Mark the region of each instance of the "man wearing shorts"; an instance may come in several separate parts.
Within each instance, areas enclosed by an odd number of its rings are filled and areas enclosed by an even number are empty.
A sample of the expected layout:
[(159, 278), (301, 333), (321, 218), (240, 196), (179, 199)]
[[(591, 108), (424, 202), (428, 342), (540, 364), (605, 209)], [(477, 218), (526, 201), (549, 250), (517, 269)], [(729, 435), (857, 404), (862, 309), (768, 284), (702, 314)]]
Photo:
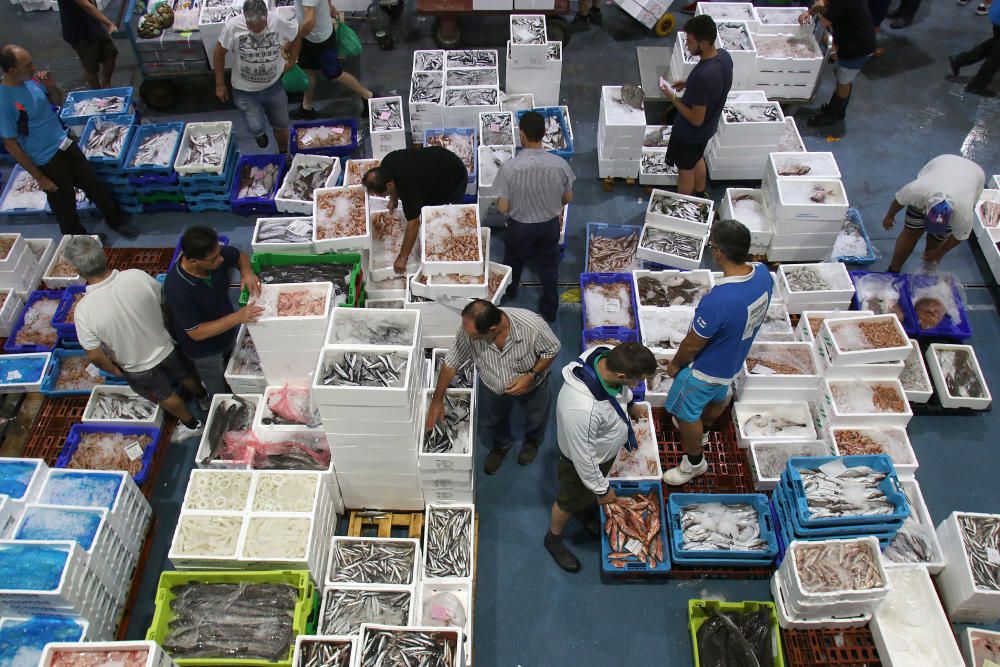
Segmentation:
[(101, 12), (92, 0), (58, 0), (59, 12), (63, 40), (76, 51), (84, 70), (86, 83), (92, 89), (110, 88), (118, 51), (110, 36), (116, 29), (115, 24)]
[(289, 127), (288, 99), (280, 78), (294, 64), (286, 50), (297, 35), (295, 27), (286, 19), (274, 12), (269, 13), (265, 0), (248, 0), (244, 3), (242, 13), (228, 19), (223, 28), (213, 54), (217, 98), (224, 103), (228, 100), (228, 91), (224, 82), (225, 59), (228, 52), (233, 51), (232, 81), (234, 102), (243, 114), (251, 134), (260, 148), (266, 148), (269, 142), (265, 123), (269, 121), (280, 153), (288, 153)]
[(67, 242), (64, 256), (87, 282), (86, 293), (76, 306), (75, 325), (80, 343), (92, 364), (101, 370), (126, 380), (133, 391), (160, 406), (181, 422), (175, 429), (173, 440), (178, 442), (201, 433), (203, 426), (187, 407), (184, 400), (175, 390), (177, 383), (192, 395), (204, 398), (207, 394), (180, 350), (176, 349), (164, 324), (159, 283), (145, 272), (135, 269), (121, 271), (108, 269), (103, 247), (91, 236), (75, 236)]
[(854, 80), (863, 66), (872, 56), (876, 48), (876, 35), (867, 0), (819, 0), (800, 16), (798, 21), (804, 25), (812, 16), (819, 15), (821, 24), (832, 32), (836, 58), (835, 72), (836, 86), (830, 101), (808, 118), (807, 125), (815, 127), (829, 126), (845, 118)]
[(544, 540), (546, 549), (562, 569), (574, 573), (580, 570), (580, 562), (563, 543), (563, 530), (572, 516), (578, 517), (590, 533), (596, 536), (600, 535), (600, 522), (594, 510), (596, 504), (606, 505), (615, 502), (616, 496), (608, 481), (608, 475), (623, 445), (633, 451), (638, 447), (630, 419), (640, 417), (634, 405), (632, 388), (655, 373), (657, 362), (651, 351), (639, 343), (627, 342), (613, 348), (595, 347), (562, 369), (564, 381), (557, 400), (557, 438), (560, 449), (557, 498), (552, 507), (549, 530)]
[(974, 162), (958, 155), (943, 154), (930, 160), (920, 171), (915, 179), (901, 188), (896, 194), (883, 221), (884, 230), (894, 227), (896, 215), (906, 207), (905, 226), (897, 239), (888, 272), (898, 273), (912, 253), (921, 236), (926, 232), (927, 238), (922, 260), (934, 264), (939, 263), (947, 252), (969, 237), (973, 228), (974, 208), (983, 190), (986, 178), (983, 169)]
[(308, 120), (317, 118), (317, 113), (314, 107), (317, 71), (321, 71), (327, 79), (337, 81), (357, 93), (365, 100), (372, 98), (374, 93), (365, 87), (351, 74), (343, 71), (339, 59), (335, 22), (333, 17), (338, 14), (336, 8), (326, 0), (293, 0), (299, 27), (297, 36), (293, 45), (292, 62), (296, 61), (305, 72), (309, 80), (308, 88), (303, 94), (301, 109), (291, 112), (291, 118)]
[(673, 416), (686, 452), (679, 466), (664, 472), (663, 482), (677, 487), (708, 471), (708, 463), (703, 453), (706, 442), (705, 426), (713, 423), (728, 406), (730, 382), (738, 375), (767, 312), (773, 287), (772, 277), (764, 265), (746, 263), (750, 245), (750, 232), (745, 226), (735, 220), (721, 220), (712, 226), (708, 247), (716, 264), (721, 268), (724, 275), (697, 306), (691, 328), (667, 368), (667, 374), (674, 379), (664, 406)]
[[(676, 107), (677, 112), (667, 149), (667, 160), (678, 168), (678, 193), (688, 195), (696, 193), (707, 198), (707, 168), (703, 157), (706, 147), (716, 131), (733, 79), (733, 62), (726, 49), (716, 49), (717, 27), (712, 18), (705, 14), (688, 20), (684, 27), (687, 48), (691, 54), (701, 58), (686, 81), (673, 82), (673, 88), (662, 86), (663, 95)], [(683, 92), (680, 98), (675, 91)]]

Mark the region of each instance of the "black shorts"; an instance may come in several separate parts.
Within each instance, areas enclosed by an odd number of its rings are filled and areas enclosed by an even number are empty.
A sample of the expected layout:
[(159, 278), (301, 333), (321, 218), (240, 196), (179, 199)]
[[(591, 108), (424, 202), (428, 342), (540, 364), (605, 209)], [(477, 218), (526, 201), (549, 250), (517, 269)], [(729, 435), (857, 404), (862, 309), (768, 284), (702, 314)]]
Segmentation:
[(96, 74), (101, 64), (109, 58), (117, 56), (119, 52), (109, 36), (105, 36), (93, 41), (87, 40), (79, 41), (72, 45), (78, 56), (85, 71), (89, 73)]
[[(596, 495), (584, 485), (572, 462), (565, 455), (560, 454), (558, 466), (558, 481), (559, 485), (556, 503), (563, 511), (574, 514), (580, 513), (590, 508), (596, 504)], [(603, 475), (608, 476), (615, 459), (603, 463), (599, 464), (599, 468)]]
[(146, 371), (134, 372), (124, 372), (124, 377), (131, 389), (141, 396), (155, 403), (159, 403), (170, 397), (176, 384), (193, 375), (191, 364), (176, 347), (170, 355), (156, 366)]
[(666, 154), (667, 160), (675, 165), (678, 170), (683, 170), (688, 171), (693, 170), (698, 162), (703, 158), (705, 150), (707, 146), (707, 142), (692, 143), (685, 142), (677, 138), (677, 135), (672, 134), (669, 141)]
[(337, 79), (343, 72), (339, 59), (336, 34), (335, 29), (325, 41), (316, 43), (303, 39), (298, 59), (299, 66), (305, 70), (319, 70), (329, 79)]

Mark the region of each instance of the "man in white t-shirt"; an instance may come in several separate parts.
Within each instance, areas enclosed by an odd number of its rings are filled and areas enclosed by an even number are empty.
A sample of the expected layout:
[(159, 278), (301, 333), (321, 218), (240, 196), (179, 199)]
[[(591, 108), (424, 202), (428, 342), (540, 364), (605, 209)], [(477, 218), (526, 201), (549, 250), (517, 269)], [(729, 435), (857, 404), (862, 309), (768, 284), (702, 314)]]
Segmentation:
[(217, 97), (225, 103), (228, 99), (228, 91), (224, 82), (225, 59), (228, 52), (233, 51), (232, 83), (234, 103), (242, 111), (250, 131), (260, 148), (265, 148), (269, 143), (265, 122), (270, 122), (279, 151), (287, 154), (289, 120), (287, 96), (281, 82), (281, 76), (294, 64), (289, 46), (296, 38), (297, 31), (291, 22), (276, 13), (269, 14), (265, 0), (247, 0), (243, 6), (243, 13), (232, 17), (226, 21), (213, 54)]

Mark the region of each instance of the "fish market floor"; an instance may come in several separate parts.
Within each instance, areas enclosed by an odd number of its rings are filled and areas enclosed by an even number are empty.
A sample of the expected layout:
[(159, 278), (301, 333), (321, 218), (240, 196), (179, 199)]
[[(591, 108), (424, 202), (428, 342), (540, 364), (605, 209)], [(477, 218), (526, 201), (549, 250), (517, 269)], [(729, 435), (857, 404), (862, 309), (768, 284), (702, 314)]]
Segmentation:
[[(568, 541), (583, 563), (583, 572), (571, 576), (558, 569), (541, 545), (554, 493), (557, 452), (554, 419), (538, 458), (530, 467), (518, 467), (513, 452), (495, 477), (478, 472), (476, 483), (480, 524), (474, 637), (476, 664), (486, 667), (546, 667), (562, 665), (692, 664), (686, 612), (688, 598), (771, 599), (766, 581), (660, 581), (616, 583), (600, 577), (598, 541), (585, 538), (573, 523)], [(989, 174), (1000, 172), (1000, 102), (965, 94), (960, 85), (946, 81), (947, 57), (989, 34), (989, 20), (951, 2), (925, 2), (913, 26), (901, 31), (884, 29), (881, 38), (888, 53), (865, 67), (856, 84), (845, 136), (835, 141), (799, 125), (809, 150), (835, 152), (852, 205), (858, 208), (883, 257), (872, 268), (883, 271), (897, 231), (885, 232), (879, 223), (894, 192), (930, 158), (941, 153), (959, 153), (983, 163)], [(567, 286), (577, 284), (585, 253), (586, 221), (641, 225), (647, 190), (617, 182), (612, 193), (603, 192), (596, 173), (597, 85), (639, 81), (634, 46), (670, 46), (675, 39), (658, 40), (618, 9), (608, 3), (603, 26), (573, 36), (564, 53), (561, 98), (570, 107), (576, 151), (570, 162), (577, 175), (561, 278)], [(955, 509), (994, 512), (1000, 508), (995, 449), (987, 435), (1000, 433), (1000, 411), (965, 417), (916, 416), (908, 432), (920, 461), (918, 477), (935, 523)], [(153, 599), (196, 448), (194, 441), (170, 446), (153, 501), (156, 531), (128, 637), (142, 638), (152, 616)], [(996, 313), (995, 288), (985, 288), (985, 263), (971, 243), (952, 250), (941, 266), (964, 281), (979, 360), (995, 394), (1000, 392), (999, 319)], [(433, 48), (429, 33), (433, 18), (408, 15), (397, 28), (397, 49), (385, 53), (376, 47), (368, 25), (354, 24), (365, 46), (360, 65), (361, 81), (386, 93), (407, 91), (413, 48)], [(0, 20), (32, 54), (35, 65), (53, 70), (56, 80), (73, 89), (83, 86), (76, 55), (58, 39), (59, 16), (49, 12), (26, 13), (6, 2), (0, 4)], [(182, 227), (193, 222), (212, 225), (247, 250), (253, 221), (222, 213), (187, 216), (166, 213), (133, 218), (143, 235), (131, 243), (111, 233), (115, 246), (172, 247)], [(144, 113), (144, 121), (233, 119), (242, 150), (259, 152), (236, 111), (215, 101), (210, 82), (185, 81), (183, 107), (173, 114)], [(508, 35), (506, 17), (463, 17), (463, 32), (470, 46), (501, 49)], [(581, 318), (579, 306), (562, 306), (556, 327), (564, 346), (555, 368), (570, 362), (579, 352)], [(322, 83), (320, 108), (331, 117), (354, 115), (360, 106), (333, 83)], [(118, 42), (123, 53), (114, 85), (140, 85), (125, 42)], [(8, 227), (40, 237), (59, 233), (53, 220)], [(523, 289), (515, 305), (535, 308), (538, 290)], [(824, 102), (831, 93), (831, 75), (827, 73), (817, 97)], [(502, 256), (502, 233), (494, 236), (494, 256)], [(713, 183), (712, 193), (718, 202), (724, 187)], [(675, 17), (684, 19), (675, 1)], [(905, 268), (918, 269), (919, 258)]]

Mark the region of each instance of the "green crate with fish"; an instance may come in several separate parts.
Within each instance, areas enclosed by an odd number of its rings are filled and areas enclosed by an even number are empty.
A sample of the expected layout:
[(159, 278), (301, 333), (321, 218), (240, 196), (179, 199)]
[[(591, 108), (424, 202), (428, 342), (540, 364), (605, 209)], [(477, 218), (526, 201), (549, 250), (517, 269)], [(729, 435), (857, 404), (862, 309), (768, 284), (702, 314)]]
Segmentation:
[(688, 623), (691, 636), (695, 667), (722, 665), (729, 667), (784, 667), (786, 663), (782, 646), (776, 610), (773, 602), (765, 601), (726, 602), (715, 600), (690, 599), (688, 603)]
[(145, 639), (159, 643), (180, 667), (197, 665), (207, 667), (291, 667), (296, 635), (306, 634), (308, 620), (314, 606), (315, 589), (307, 570), (283, 570), (255, 572), (165, 572), (160, 575), (155, 601), (155, 612)]
[[(332, 282), (334, 286), (334, 300), (337, 306), (354, 307), (362, 307), (365, 299), (364, 280), (361, 268), (361, 255), (357, 253), (329, 253), (313, 255), (303, 255), (272, 253), (254, 253), (251, 258), (251, 268), (260, 278), (262, 284), (279, 283)], [(249, 302), (249, 292), (245, 289), (241, 293), (239, 302), (242, 307)]]
[(669, 545), (666, 539), (667, 527), (662, 486), (658, 481), (652, 482), (613, 481), (609, 483), (617, 496), (615, 502), (600, 506), (602, 533), (601, 555), (603, 572), (614, 575), (635, 574), (665, 574), (671, 569)]
[(673, 493), (667, 498), (671, 537), (671, 559), (677, 565), (752, 567), (772, 565), (778, 553), (778, 544), (766, 494), (733, 494)]

